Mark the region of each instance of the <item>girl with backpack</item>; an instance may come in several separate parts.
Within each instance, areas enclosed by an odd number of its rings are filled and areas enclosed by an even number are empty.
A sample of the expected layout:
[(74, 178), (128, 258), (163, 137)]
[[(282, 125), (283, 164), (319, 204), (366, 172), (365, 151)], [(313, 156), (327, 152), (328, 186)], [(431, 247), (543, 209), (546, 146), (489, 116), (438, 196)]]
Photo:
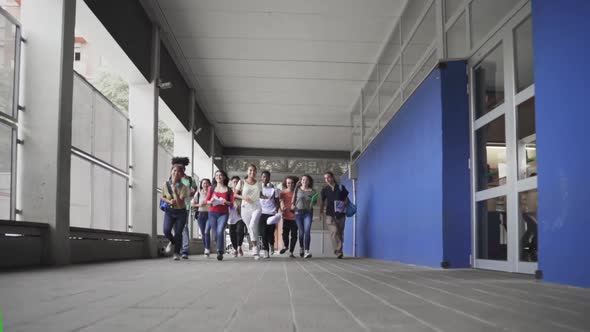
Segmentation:
[[(168, 204), (165, 210), (165, 214), (163, 226), (163, 230), (166, 237), (170, 242), (167, 248), (167, 251), (172, 245), (174, 249), (173, 260), (180, 260), (180, 251), (182, 247), (182, 233), (188, 218), (188, 215), (185, 204), (185, 200), (189, 193), (188, 188), (181, 181), (184, 175), (183, 165), (174, 165), (171, 169), (171, 173), (170, 180), (165, 183), (162, 189), (162, 195), (161, 200)], [(174, 235), (171, 233), (174, 228)]]

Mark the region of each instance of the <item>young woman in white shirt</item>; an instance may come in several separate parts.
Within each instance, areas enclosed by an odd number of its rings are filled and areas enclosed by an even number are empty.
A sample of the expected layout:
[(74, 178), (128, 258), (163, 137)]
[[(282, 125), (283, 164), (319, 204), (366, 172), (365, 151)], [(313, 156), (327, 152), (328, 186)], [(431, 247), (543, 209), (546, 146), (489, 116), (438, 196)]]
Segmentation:
[(251, 163), (247, 170), (247, 176), (244, 181), (240, 181), (238, 187), (236, 190), (235, 198), (242, 200), (241, 207), (241, 216), (248, 229), (254, 249), (253, 255), (255, 260), (260, 259), (259, 236), (259, 231), (258, 226), (261, 213), (260, 199), (261, 191), (261, 187), (260, 183), (256, 181), (257, 167)]

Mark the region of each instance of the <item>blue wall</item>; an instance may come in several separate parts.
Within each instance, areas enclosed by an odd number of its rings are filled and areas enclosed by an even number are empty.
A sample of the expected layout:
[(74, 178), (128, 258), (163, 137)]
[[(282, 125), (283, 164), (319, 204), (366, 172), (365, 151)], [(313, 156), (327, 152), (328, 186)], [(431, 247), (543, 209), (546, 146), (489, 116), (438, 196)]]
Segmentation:
[(590, 69), (588, 65), (590, 57), (590, 46), (588, 34), (590, 30), (590, 0), (532, 0), (535, 78), (537, 142), (538, 146), (539, 236), (539, 267), (543, 272), (545, 281), (590, 287), (590, 248), (588, 244), (590, 236), (590, 193), (588, 171), (590, 167), (590, 150), (588, 146), (588, 131), (590, 124)]
[(357, 227), (359, 239), (358, 252), (360, 256), (438, 267), (442, 259), (442, 139), (442, 125), (439, 71), (434, 71), (383, 130), (367, 148), (358, 163), (358, 196), (359, 223)]
[(443, 134), (443, 249), (443, 260), (448, 263), (450, 267), (463, 268), (470, 266), (471, 236), (470, 174), (468, 164), (470, 154), (469, 127), (469, 103), (465, 88), (467, 84), (466, 65), (463, 61), (447, 62), (447, 68), (441, 71), (443, 118), (442, 122)]
[[(358, 161), (357, 202), (358, 209), (357, 248), (359, 256), (437, 267), (445, 260), (450, 261), (452, 267), (462, 267), (469, 264), (470, 243), (469, 176), (467, 165), (469, 145), (465, 62), (458, 62), (433, 71), (414, 93), (390, 122), (368, 147)], [(447, 206), (443, 206), (443, 195), (456, 195), (446, 201)], [(448, 98), (442, 98), (443, 91), (449, 94)], [(454, 188), (443, 189), (443, 176), (446, 186)], [(454, 144), (447, 147), (443, 150), (443, 144)], [(441, 78), (446, 82), (442, 85)]]

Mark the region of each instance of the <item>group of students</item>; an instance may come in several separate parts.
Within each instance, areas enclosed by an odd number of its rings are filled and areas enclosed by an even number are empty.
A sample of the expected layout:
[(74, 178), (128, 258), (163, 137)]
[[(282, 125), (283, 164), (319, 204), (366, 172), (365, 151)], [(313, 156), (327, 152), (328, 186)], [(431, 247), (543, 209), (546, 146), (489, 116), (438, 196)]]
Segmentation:
[(327, 225), (336, 257), (343, 258), (343, 240), (345, 221), (344, 211), (349, 202), (347, 188), (336, 183), (333, 172), (327, 171), (324, 175), (325, 185), (319, 193), (314, 188), (313, 178), (307, 174), (300, 177), (288, 176), (283, 180), (281, 191), (270, 182), (271, 174), (267, 171), (262, 172), (260, 182), (257, 178), (257, 166), (249, 165), (246, 176), (243, 180), (236, 176), (229, 179), (227, 173), (222, 170), (216, 171), (213, 181), (202, 179), (197, 187), (192, 178), (184, 174), (189, 158), (174, 158), (169, 180), (163, 186), (161, 201), (166, 203), (164, 223), (164, 233), (169, 241), (166, 251), (174, 251), (173, 260), (188, 259), (189, 240), (187, 222), (192, 207), (203, 239), (205, 257), (210, 257), (211, 231), (215, 233), (217, 259), (222, 261), (225, 250), (225, 228), (228, 223), (234, 257), (244, 256), (242, 246), (246, 232), (250, 235), (253, 248), (252, 252), (254, 259), (267, 258), (274, 253), (276, 222), (280, 217), (283, 221), (282, 235), (283, 245), (280, 254), (289, 253), (289, 257), (294, 257), (295, 245), (299, 239), (300, 257), (311, 258), (310, 247), (314, 205), (320, 200), (320, 213)]

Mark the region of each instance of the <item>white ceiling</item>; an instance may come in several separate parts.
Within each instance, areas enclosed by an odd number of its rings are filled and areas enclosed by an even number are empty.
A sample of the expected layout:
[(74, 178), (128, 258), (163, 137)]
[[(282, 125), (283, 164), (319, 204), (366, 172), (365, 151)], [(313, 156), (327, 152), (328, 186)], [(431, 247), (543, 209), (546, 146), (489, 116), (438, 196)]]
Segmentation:
[(350, 111), (386, 39), (397, 20), (407, 0), (146, 0), (160, 21), (165, 37), (175, 49), (186, 75), (196, 87), (199, 100), (224, 146), (234, 147), (327, 150), (351, 150)]

